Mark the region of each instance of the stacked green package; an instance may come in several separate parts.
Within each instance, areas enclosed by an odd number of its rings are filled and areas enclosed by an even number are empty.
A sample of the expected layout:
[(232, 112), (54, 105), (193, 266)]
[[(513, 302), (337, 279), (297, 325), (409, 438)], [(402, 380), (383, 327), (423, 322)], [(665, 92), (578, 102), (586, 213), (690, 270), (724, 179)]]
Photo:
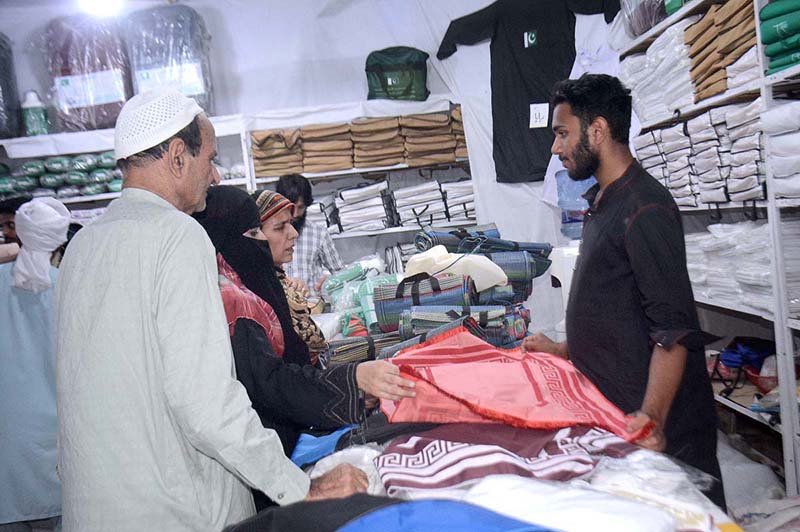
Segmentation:
[(117, 179), (113, 179), (115, 180), (110, 181), (107, 186), (109, 192), (120, 192), (122, 189), (122, 180)]
[(99, 168), (92, 171), (89, 175), (87, 180), (87, 184), (96, 183), (107, 183), (113, 180), (113, 174), (112, 170), (103, 168)]
[(5, 174), (4, 176), (0, 176), (0, 194), (13, 194), (15, 191), (14, 182), (14, 178)]
[(83, 195), (94, 195), (101, 194), (107, 192), (107, 187), (105, 183), (90, 183), (80, 187), (80, 193)]
[(45, 166), (44, 161), (38, 160), (34, 160), (23, 163), (20, 168), (20, 172), (23, 176), (30, 177), (37, 177), (43, 175), (45, 172)]
[(760, 12), (761, 26), (761, 40), (765, 46), (765, 53), (770, 59), (767, 75), (771, 75), (796, 65), (800, 63), (800, 0), (780, 0), (768, 3)]
[(74, 157), (70, 163), (70, 170), (76, 170), (86, 172), (90, 172), (97, 167), (97, 156), (90, 154), (83, 154)]
[(70, 170), (64, 174), (65, 182), (70, 185), (77, 186), (81, 186), (86, 184), (88, 180), (88, 174), (85, 172), (77, 170)]
[(44, 163), (47, 172), (54, 173), (60, 173), (68, 171), (70, 168), (71, 162), (70, 158), (62, 156), (55, 157), (51, 157), (45, 160)]
[(22, 175), (14, 175), (13, 178), (13, 185), (16, 192), (28, 192), (32, 191), (38, 187), (38, 179), (34, 177)]
[(97, 155), (97, 167), (101, 168), (112, 169), (116, 166), (116, 163), (113, 151), (107, 151)]
[(45, 188), (52, 189), (56, 189), (63, 185), (65, 181), (65, 174), (57, 174), (47, 173), (40, 176), (39, 181), (40, 186)]

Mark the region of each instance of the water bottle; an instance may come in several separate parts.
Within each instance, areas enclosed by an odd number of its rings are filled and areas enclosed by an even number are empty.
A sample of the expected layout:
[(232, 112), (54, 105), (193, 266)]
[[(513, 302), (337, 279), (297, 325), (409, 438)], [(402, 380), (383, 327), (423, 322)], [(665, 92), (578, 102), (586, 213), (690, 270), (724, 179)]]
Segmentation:
[(582, 195), (597, 182), (593, 176), (585, 180), (579, 181), (572, 180), (568, 175), (567, 170), (559, 170), (556, 174), (558, 197), (558, 204), (562, 213), (561, 233), (568, 238), (573, 239), (580, 239), (582, 234), (583, 222), (585, 213), (589, 205)]
[(45, 135), (49, 133), (48, 123), (46, 110), (44, 105), (39, 98), (38, 93), (33, 90), (25, 92), (25, 97), (23, 103), (21, 104), (26, 136)]

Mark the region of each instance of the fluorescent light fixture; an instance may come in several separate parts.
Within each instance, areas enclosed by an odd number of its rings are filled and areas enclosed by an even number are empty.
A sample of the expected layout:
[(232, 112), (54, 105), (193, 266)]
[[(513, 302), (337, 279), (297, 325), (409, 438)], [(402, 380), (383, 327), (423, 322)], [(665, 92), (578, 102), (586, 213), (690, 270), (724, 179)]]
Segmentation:
[(113, 17), (120, 13), (123, 6), (124, 0), (79, 0), (78, 5), (81, 10), (90, 15), (97, 17)]

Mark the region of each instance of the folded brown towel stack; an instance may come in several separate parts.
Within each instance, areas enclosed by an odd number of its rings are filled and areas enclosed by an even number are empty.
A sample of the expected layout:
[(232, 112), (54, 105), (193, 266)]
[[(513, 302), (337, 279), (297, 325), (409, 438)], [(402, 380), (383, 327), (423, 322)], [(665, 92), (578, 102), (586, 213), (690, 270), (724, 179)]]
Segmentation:
[(353, 165), (353, 144), (350, 138), (350, 125), (346, 123), (338, 123), (334, 124), (324, 124), (303, 126), (300, 133), (302, 144), (303, 161), (304, 171), (308, 173), (319, 172), (327, 172), (351, 169)]
[(706, 13), (698, 22), (687, 28), (684, 34), (685, 43), (690, 46), (691, 68), (690, 73), (695, 86), (695, 103), (728, 90), (726, 67), (732, 64), (756, 44), (755, 16), (752, 2), (748, 0), (730, 0), (726, 3), (712, 5)]
[(256, 177), (272, 177), (295, 173), (300, 173), (304, 172), (299, 129), (269, 129), (271, 130), (253, 131), (251, 135), (252, 141), (252, 152)]
[(451, 113), (452, 123), (451, 123), (454, 136), (456, 140), (455, 154), (457, 159), (464, 159), (468, 158), (468, 154), (464, 130), (461, 108), (460, 103), (452, 109)]
[(421, 166), (440, 163), (454, 162), (456, 156), (455, 151), (457, 143), (451, 123), (451, 117), (449, 112), (434, 113), (403, 116), (399, 120), (404, 140), (404, 145), (407, 163), (411, 166)]
[(359, 118), (352, 121), (350, 125), (351, 129), (351, 136), (354, 146), (354, 160), (356, 168), (384, 167), (405, 163), (403, 139), (400, 133), (398, 117), (383, 117), (381, 118)]

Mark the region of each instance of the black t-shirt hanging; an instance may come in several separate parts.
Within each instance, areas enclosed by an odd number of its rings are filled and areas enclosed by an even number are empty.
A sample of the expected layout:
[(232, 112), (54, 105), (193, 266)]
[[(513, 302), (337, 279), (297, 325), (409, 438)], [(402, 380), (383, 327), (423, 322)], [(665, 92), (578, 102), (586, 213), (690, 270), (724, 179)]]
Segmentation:
[[(438, 50), (437, 57), (441, 60), (455, 53), (457, 44), (473, 44), (491, 38), (491, 81), (494, 143), (493, 152), (498, 182), (530, 182), (543, 180), (550, 157), (550, 150), (553, 140), (549, 117), (549, 102), (552, 88), (556, 82), (568, 78), (575, 59), (574, 33), (575, 13), (590, 14), (604, 12), (604, 0), (500, 0), (483, 9), (452, 21)], [(606, 0), (607, 5), (614, 0)]]

